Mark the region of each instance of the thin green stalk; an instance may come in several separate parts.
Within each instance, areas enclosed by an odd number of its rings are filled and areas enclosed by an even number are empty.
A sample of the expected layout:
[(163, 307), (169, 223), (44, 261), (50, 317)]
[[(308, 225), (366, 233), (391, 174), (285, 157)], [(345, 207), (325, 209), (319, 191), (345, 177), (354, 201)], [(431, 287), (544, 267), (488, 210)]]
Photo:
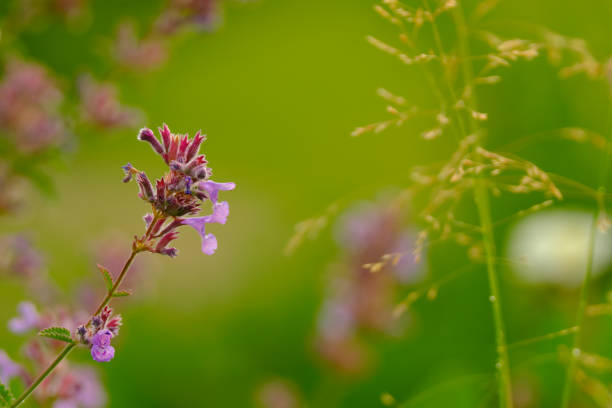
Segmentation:
[[(588, 245), (587, 262), (584, 279), (581, 287), (576, 322), (577, 329), (574, 336), (573, 345), (570, 353), (561, 403), (561, 408), (568, 408), (571, 400), (572, 390), (577, 368), (577, 358), (580, 354), (581, 350), (582, 332), (582, 327), (588, 302), (588, 296), (591, 282), (597, 229), (598, 229), (598, 220), (601, 213), (606, 208), (603, 204), (604, 197), (606, 193), (606, 184), (608, 175), (608, 171), (612, 154), (612, 145), (608, 135), (599, 181), (600, 186), (597, 192), (597, 202), (598, 206), (594, 209)], [(608, 107), (608, 112), (606, 122), (606, 132), (608, 134), (612, 120), (612, 100), (609, 100)]]
[(76, 343), (71, 343), (66, 346), (62, 351), (56, 358), (47, 368), (42, 374), (38, 376), (36, 380), (13, 402), (10, 408), (14, 408), (18, 406), (25, 401), (25, 400), (55, 368), (72, 350), (76, 345)]
[[(490, 293), (489, 299), (492, 305), (497, 355), (497, 378), (500, 408), (513, 408), (511, 377), (505, 328), (502, 312), (499, 285), (495, 259), (496, 259), (494, 239), (488, 191), (484, 180), (478, 179), (475, 184), (474, 194), (482, 229), (482, 235), (484, 244)], [(465, 87), (471, 86), (473, 79), (473, 68), (467, 57), (470, 55), (467, 26), (461, 9), (458, 5), (453, 11), (453, 17), (456, 27), (459, 52), (462, 62), (462, 69)], [(471, 133), (475, 130), (476, 124), (472, 116), (468, 115), (468, 125)], [(475, 94), (471, 91), (468, 98), (473, 106), (477, 104)]]
[(580, 349), (582, 334), (582, 326), (584, 319), (590, 285), (592, 278), (593, 258), (597, 228), (598, 211), (595, 210), (590, 231), (588, 246), (587, 263), (584, 279), (581, 287), (576, 322), (576, 332), (574, 336), (573, 346), (570, 353), (568, 367), (566, 373), (565, 384), (562, 396), (561, 407), (565, 408), (569, 407), (572, 391), (574, 379), (577, 367), (577, 358), (580, 354)]
[(513, 407), (511, 381), (507, 342), (506, 337), (500, 302), (500, 294), (498, 278), (495, 263), (495, 249), (488, 192), (485, 184), (483, 180), (477, 180), (475, 188), (475, 198), (483, 231), (482, 235), (485, 249), (487, 269), (490, 291), (490, 301), (492, 305), (495, 330), (496, 345), (498, 360), (496, 364), (498, 371), (498, 385), (500, 408), (509, 408)]
[[(77, 346), (77, 343), (69, 343), (62, 351), (38, 377), (34, 381), (12, 404), (9, 408), (15, 408), (25, 401), (25, 400), (40, 384), (45, 378), (49, 376), (55, 368), (70, 352), (73, 348)], [(102, 310), (110, 301), (124, 279), (135, 257), (140, 251), (138, 248), (133, 248), (129, 257), (125, 263), (118, 277), (109, 291), (92, 316), (98, 315)], [(158, 219), (157, 215), (150, 224), (143, 239), (149, 239), (153, 226)], [(86, 325), (87, 327), (91, 322), (91, 318)]]

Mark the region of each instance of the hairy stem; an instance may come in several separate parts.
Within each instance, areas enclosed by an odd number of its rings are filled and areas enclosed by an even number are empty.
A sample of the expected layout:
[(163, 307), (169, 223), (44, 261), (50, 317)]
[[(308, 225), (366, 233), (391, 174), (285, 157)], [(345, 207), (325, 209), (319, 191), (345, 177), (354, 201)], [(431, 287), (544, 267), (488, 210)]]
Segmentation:
[(32, 384), (14, 401), (10, 407), (13, 408), (18, 406), (25, 401), (25, 400), (56, 367), (72, 350), (76, 345), (76, 343), (71, 343), (66, 346), (53, 362), (51, 362), (44, 372), (40, 374)]
[(498, 382), (499, 400), (501, 408), (509, 408), (513, 406), (509, 359), (507, 349), (507, 344), (505, 330), (500, 302), (500, 295), (498, 278), (495, 263), (495, 248), (490, 211), (490, 206), (488, 192), (483, 180), (477, 180), (475, 188), (475, 198), (483, 231), (482, 233), (485, 250), (488, 278), (490, 289), (490, 301), (492, 305), (495, 330), (496, 345), (498, 360), (496, 364)]
[[(40, 384), (45, 378), (49, 376), (61, 361), (77, 346), (76, 341), (67, 345), (55, 359), (50, 364), (18, 398), (13, 402), (10, 408), (15, 408), (25, 401), (25, 400)], [(125, 263), (118, 277), (115, 281), (112, 287), (97, 308), (91, 317), (98, 315), (110, 301), (124, 279), (135, 257), (141, 250), (134, 247), (133, 248), (129, 257)], [(143, 240), (150, 239), (152, 228), (159, 218), (156, 215), (151, 222), (144, 236)], [(90, 325), (92, 318), (87, 322), (86, 326)]]

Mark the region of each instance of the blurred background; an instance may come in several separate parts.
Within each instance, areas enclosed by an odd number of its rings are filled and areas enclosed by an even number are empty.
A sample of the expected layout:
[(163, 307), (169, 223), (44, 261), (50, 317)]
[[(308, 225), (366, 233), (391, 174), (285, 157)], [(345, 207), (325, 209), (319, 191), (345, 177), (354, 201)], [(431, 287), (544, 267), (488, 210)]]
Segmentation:
[[(14, 56), (43, 64), (62, 90), (66, 106), (80, 98), (76, 84), (87, 73), (98, 81), (115, 83), (121, 103), (138, 110), (118, 128), (69, 123), (71, 136), (51, 158), (20, 156), (36, 169), (35, 182), (25, 182), (25, 199), (0, 218), (1, 234), (25, 236), (40, 255), (43, 270), (54, 283), (55, 298), (75, 309), (87, 303), (88, 286), (100, 286), (96, 262), (115, 269), (128, 254), (133, 235), (142, 233), (146, 205), (138, 198), (135, 184), (122, 184), (121, 166), (128, 162), (157, 178), (164, 172), (164, 163), (136, 138), (139, 127), (166, 124), (175, 132), (194, 134), (199, 128), (209, 137), (202, 147), (218, 181), (235, 181), (237, 190), (223, 193), (232, 210), (226, 226), (211, 226), (220, 244), (215, 256), (202, 255), (196, 231), (182, 231), (175, 260), (155, 255), (141, 255), (132, 284), (134, 296), (114, 302), (125, 322), (120, 336), (113, 341), (118, 353), (110, 364), (96, 364), (112, 407), (376, 407), (393, 400), (415, 407), (486, 407), (495, 405), (495, 344), (485, 269), (478, 265), (452, 279), (436, 293), (415, 303), (396, 328), (377, 321), (359, 332), (359, 344), (324, 345), (325, 330), (341, 327), (348, 312), (329, 306), (330, 290), (343, 294), (334, 278), (361, 263), (376, 261), (387, 248), (368, 260), (359, 244), (346, 239), (359, 236), (350, 221), (384, 217), (398, 242), (411, 247), (421, 226), (415, 216), (423, 200), (402, 207), (402, 213), (376, 214), (376, 205), (411, 184), (411, 166), (445, 161), (455, 148), (446, 137), (427, 142), (411, 124), (351, 139), (350, 132), (357, 126), (385, 119), (385, 102), (375, 95), (382, 86), (417, 104), (432, 104), (431, 90), (416, 72), (366, 43), (365, 36), (390, 37), (396, 31), (373, 11), (373, 0), (266, 0), (224, 3), (204, 29), (186, 30), (164, 38), (168, 56), (153, 67), (137, 65), (156, 58), (154, 51), (136, 54), (133, 69), (119, 69), (112, 59), (118, 24), (130, 20), (141, 33), (165, 9), (163, 1), (91, 1), (75, 21), (45, 15), (24, 19), (17, 38), (10, 35), (19, 1), (3, 2), (0, 46), (6, 79), (7, 61)], [(507, 68), (500, 83), (479, 93), (482, 109), (489, 114), (487, 146), (494, 149), (533, 134), (546, 136), (514, 151), (549, 171), (597, 188), (601, 151), (588, 145), (545, 135), (560, 127), (578, 127), (604, 133), (609, 89), (581, 74), (564, 80), (544, 57)], [(538, 267), (515, 274), (510, 263), (501, 267), (502, 299), (510, 343), (573, 326), (592, 202), (579, 194), (570, 194), (543, 219), (504, 224), (495, 229), (499, 256), (526, 259)], [(595, 1), (501, 1), (482, 24), (508, 31), (534, 23), (585, 40), (596, 57), (604, 61), (612, 52), (612, 4)], [(558, 407), (564, 374), (562, 358), (566, 336), (510, 351), (517, 405), (525, 407)], [(407, 277), (377, 283), (391, 306), (424, 283), (435, 281), (471, 263), (464, 248), (445, 243), (427, 248), (419, 265), (406, 265)], [(603, 386), (609, 384), (612, 353), (610, 316), (587, 318), (584, 346), (601, 357), (598, 375)], [(22, 278), (0, 273), (0, 323), (15, 317), (19, 301), (31, 300), (43, 311), (49, 304), (33, 298)], [(602, 233), (591, 303), (608, 302), (610, 236)], [(299, 221), (329, 213), (317, 235), (287, 256), (284, 249)], [(493, 200), (493, 217), (499, 219), (543, 200), (539, 197), (519, 196)], [(0, 345), (14, 361), (23, 362), (22, 339), (1, 323)], [(599, 406), (585, 389), (577, 392), (575, 407)], [(90, 364), (89, 354), (80, 349), (69, 360)], [(544, 248), (537, 246), (550, 234), (561, 243)], [(20, 154), (8, 148), (1, 151), (8, 162)], [(367, 230), (366, 237), (390, 232)], [(566, 251), (579, 246), (573, 258)], [(39, 406), (33, 398), (25, 406)]]

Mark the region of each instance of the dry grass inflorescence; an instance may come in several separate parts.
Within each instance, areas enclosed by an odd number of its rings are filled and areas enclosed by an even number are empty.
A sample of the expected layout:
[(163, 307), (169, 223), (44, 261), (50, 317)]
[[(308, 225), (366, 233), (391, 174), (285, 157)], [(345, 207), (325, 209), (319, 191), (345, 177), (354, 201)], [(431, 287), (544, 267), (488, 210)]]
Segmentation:
[[(350, 135), (354, 137), (371, 136), (394, 127), (408, 126), (425, 140), (442, 139), (446, 145), (454, 145), (454, 152), (442, 163), (416, 167), (411, 170), (412, 184), (402, 192), (400, 202), (411, 202), (404, 197), (418, 197), (424, 202), (419, 215), (422, 226), (411, 252), (385, 254), (378, 260), (366, 263), (363, 267), (373, 273), (396, 266), (406, 254), (418, 261), (422, 258), (424, 248), (443, 242), (452, 242), (466, 248), (470, 264), (456, 269), (437, 281), (429, 281), (407, 294), (397, 305), (393, 313), (398, 318), (420, 299), (435, 300), (440, 287), (464, 272), (480, 265), (486, 265), (490, 291), (489, 295), (494, 323), (497, 360), (490, 363), (496, 372), (499, 407), (515, 407), (512, 368), (508, 350), (565, 336), (571, 345), (555, 352), (556, 358), (566, 366), (566, 382), (558, 397), (562, 407), (569, 407), (576, 386), (598, 406), (612, 407), (612, 396), (597, 374), (610, 369), (609, 359), (582, 350), (582, 327), (585, 316), (611, 313), (612, 308), (608, 303), (588, 306), (587, 301), (592, 272), (595, 231), (608, 229), (610, 224), (606, 211), (606, 178), (610, 153), (608, 130), (610, 118), (601, 118), (604, 134), (578, 127), (566, 127), (543, 133), (520, 136), (506, 146), (496, 150), (486, 146), (488, 107), (478, 102), (479, 89), (504, 81), (504, 73), (516, 63), (545, 58), (557, 71), (560, 78), (583, 75), (604, 87), (609, 87), (610, 65), (595, 58), (584, 40), (565, 36), (543, 27), (523, 27), (524, 38), (508, 38), (490, 31), (483, 23), (498, 1), (484, 0), (470, 11), (456, 0), (430, 0), (410, 1), (384, 0), (374, 7), (375, 12), (397, 28), (396, 38), (379, 38), (370, 34), (365, 38), (372, 46), (396, 59), (415, 75), (422, 75), (436, 102), (428, 107), (414, 104), (407, 98), (382, 87), (376, 92), (387, 104), (388, 119), (359, 126)], [(499, 262), (495, 247), (495, 228), (505, 223), (552, 206), (564, 199), (565, 195), (580, 195), (593, 203), (593, 218), (584, 280), (580, 292), (575, 326), (508, 345), (500, 299)], [(549, 172), (530, 161), (515, 155), (516, 147), (537, 142), (544, 139), (563, 140), (590, 144), (603, 153), (599, 180), (592, 181), (600, 188), (594, 188)], [(491, 214), (491, 198), (500, 199), (517, 194), (534, 196), (537, 203), (505, 218), (494, 220)], [(290, 245), (294, 250), (305, 236), (318, 233), (332, 214), (328, 211), (323, 215), (301, 223)], [(478, 215), (476, 221), (464, 218), (466, 205), (473, 206)], [(381, 398), (384, 404), (395, 405), (394, 397), (385, 392)], [(440, 26), (451, 33), (443, 37)], [(471, 49), (480, 50), (477, 55)]]

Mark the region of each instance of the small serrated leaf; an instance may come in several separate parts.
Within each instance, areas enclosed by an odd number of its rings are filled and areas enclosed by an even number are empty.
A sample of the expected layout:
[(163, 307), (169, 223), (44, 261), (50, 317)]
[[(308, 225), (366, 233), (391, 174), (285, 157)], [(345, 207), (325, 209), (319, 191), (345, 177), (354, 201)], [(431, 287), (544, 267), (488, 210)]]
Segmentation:
[(108, 291), (112, 290), (113, 284), (113, 280), (111, 275), (109, 271), (103, 266), (98, 264), (97, 266), (101, 273), (105, 282)]
[(128, 290), (124, 290), (126, 291), (115, 291), (117, 292), (113, 293), (113, 297), (124, 297), (132, 295), (132, 292)]
[(73, 343), (70, 331), (63, 327), (52, 327), (41, 330), (38, 335), (49, 338), (62, 341), (69, 343)]
[(12, 402), (14, 398), (12, 393), (10, 389), (5, 385), (0, 382), (0, 406), (4, 407), (4, 405), (8, 407), (11, 402)]

